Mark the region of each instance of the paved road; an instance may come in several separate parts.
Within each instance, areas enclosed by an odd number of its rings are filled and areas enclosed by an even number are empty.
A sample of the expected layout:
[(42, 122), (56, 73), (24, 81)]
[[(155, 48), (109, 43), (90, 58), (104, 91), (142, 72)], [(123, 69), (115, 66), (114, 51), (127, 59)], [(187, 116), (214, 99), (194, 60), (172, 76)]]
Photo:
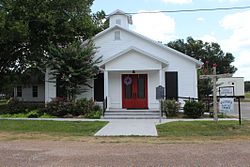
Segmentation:
[(26, 141), (0, 141), (0, 166), (16, 166), (20, 167), (25, 166), (213, 166), (211, 167), (220, 166), (240, 166), (242, 167), (250, 165), (250, 141), (227, 141), (215, 143), (214, 142), (187, 144), (154, 144), (142, 143), (138, 144), (134, 143), (93, 143), (74, 141), (45, 141), (30, 140)]
[[(241, 102), (241, 108), (242, 118), (250, 120), (250, 102)], [(238, 104), (236, 101), (234, 111), (233, 113), (229, 113), (229, 115), (234, 115), (238, 116)]]

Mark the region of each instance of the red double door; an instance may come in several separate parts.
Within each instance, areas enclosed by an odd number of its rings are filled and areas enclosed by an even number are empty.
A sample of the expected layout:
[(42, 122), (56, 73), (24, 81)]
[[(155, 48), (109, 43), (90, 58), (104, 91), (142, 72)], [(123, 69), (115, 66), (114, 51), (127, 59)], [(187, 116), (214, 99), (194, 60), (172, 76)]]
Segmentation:
[(123, 108), (132, 109), (144, 109), (148, 108), (148, 96), (147, 74), (123, 74), (122, 77), (122, 106)]

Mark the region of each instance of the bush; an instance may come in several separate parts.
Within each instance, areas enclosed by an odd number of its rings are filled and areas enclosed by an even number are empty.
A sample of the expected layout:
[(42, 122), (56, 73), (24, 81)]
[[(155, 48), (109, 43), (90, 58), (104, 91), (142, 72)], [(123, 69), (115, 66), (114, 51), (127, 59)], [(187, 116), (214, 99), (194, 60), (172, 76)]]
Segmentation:
[(33, 110), (39, 109), (40, 108), (44, 108), (44, 104), (42, 103), (26, 102), (19, 101), (18, 99), (12, 98), (7, 101), (7, 111), (6, 109), (5, 114), (12, 114), (23, 113), (27, 113)]
[(101, 111), (93, 111), (84, 115), (84, 118), (95, 119), (100, 119), (102, 114)]
[(72, 114), (75, 115), (85, 115), (92, 112), (93, 111), (97, 111), (96, 108), (97, 104), (96, 106), (93, 100), (88, 100), (85, 98), (82, 99), (80, 99), (76, 101), (76, 114)]
[(176, 116), (178, 111), (179, 111), (180, 107), (180, 104), (174, 100), (166, 100), (162, 101), (162, 110), (166, 115), (167, 117), (171, 117)]
[(52, 100), (52, 101), (48, 103), (46, 108), (45, 108), (40, 112), (46, 113), (50, 115), (56, 116), (58, 117), (62, 117), (68, 114), (70, 114), (74, 113), (74, 102), (66, 100), (67, 99), (60, 98), (56, 98)]
[(36, 110), (32, 110), (34, 111), (30, 111), (27, 115), (28, 118), (36, 118), (40, 117), (40, 115), (38, 111)]
[(48, 103), (46, 108), (40, 111), (49, 115), (60, 117), (70, 117), (82, 115), (84, 116), (88, 114), (93, 115), (93, 112), (100, 111), (100, 107), (96, 105), (95, 104), (93, 100), (82, 99), (75, 101), (77, 102), (72, 101), (68, 101), (68, 100), (60, 98), (55, 98), (57, 99), (53, 99), (52, 101)]
[(201, 118), (199, 117), (203, 116), (205, 110), (205, 106), (204, 103), (195, 101), (187, 101), (184, 106), (184, 114), (189, 118)]

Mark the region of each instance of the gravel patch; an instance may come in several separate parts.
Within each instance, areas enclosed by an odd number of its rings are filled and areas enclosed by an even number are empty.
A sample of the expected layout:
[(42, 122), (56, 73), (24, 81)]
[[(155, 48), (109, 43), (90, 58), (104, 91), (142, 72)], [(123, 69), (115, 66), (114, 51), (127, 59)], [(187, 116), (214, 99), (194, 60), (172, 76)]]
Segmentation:
[(187, 143), (166, 144), (128, 143), (94, 143), (74, 141), (57, 141), (21, 140), (16, 141), (0, 141), (0, 166), (79, 166), (213, 166), (211, 167), (220, 166), (249, 166), (250, 162), (250, 141), (243, 140), (239, 141), (212, 142), (196, 143), (187, 144)]

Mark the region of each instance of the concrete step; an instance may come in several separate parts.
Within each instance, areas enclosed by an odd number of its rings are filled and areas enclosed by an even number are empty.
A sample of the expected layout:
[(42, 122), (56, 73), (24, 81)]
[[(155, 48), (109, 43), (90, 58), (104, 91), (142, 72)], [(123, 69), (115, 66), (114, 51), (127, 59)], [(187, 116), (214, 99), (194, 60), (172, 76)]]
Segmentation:
[(115, 112), (111, 111), (113, 112), (105, 112), (105, 115), (159, 115), (159, 112), (123, 112), (125, 111), (119, 112)]
[(146, 116), (138, 115), (140, 116), (136, 115), (112, 115), (108, 116), (110, 115), (106, 115), (102, 118), (105, 119), (159, 119), (159, 116)]
[(103, 119), (159, 119), (159, 115), (160, 115), (159, 111), (151, 111), (147, 110), (141, 111), (143, 110), (129, 110), (123, 111), (125, 110), (118, 111), (110, 110), (112, 111), (108, 110), (110, 111), (106, 111), (104, 116)]

